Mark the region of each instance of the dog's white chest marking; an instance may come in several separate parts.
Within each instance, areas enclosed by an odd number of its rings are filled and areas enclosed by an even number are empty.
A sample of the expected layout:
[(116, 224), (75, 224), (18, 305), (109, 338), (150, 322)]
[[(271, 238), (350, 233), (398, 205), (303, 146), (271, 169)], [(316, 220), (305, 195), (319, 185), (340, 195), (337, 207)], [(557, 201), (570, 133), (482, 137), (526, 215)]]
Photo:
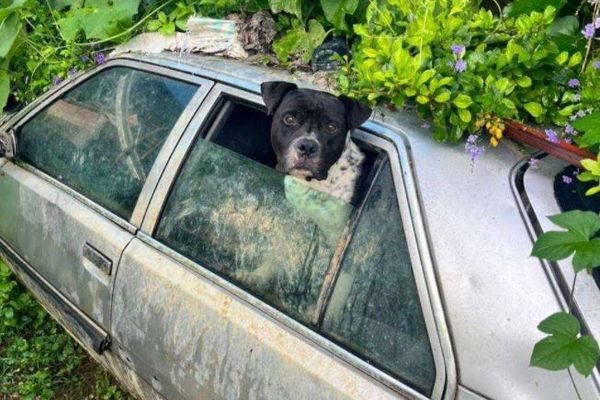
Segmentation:
[(312, 188), (329, 194), (342, 200), (347, 203), (350, 203), (356, 190), (356, 186), (362, 170), (362, 166), (365, 156), (354, 142), (348, 138), (346, 145), (339, 159), (329, 170), (326, 180), (312, 180), (306, 183)]

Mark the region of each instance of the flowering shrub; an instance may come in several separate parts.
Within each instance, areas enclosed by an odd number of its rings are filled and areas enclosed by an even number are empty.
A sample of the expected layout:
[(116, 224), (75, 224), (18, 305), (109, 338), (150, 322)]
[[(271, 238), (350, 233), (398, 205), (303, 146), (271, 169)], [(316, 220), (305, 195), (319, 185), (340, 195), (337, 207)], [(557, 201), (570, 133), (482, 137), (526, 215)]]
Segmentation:
[[(570, 47), (562, 48), (556, 43), (553, 34), (556, 10), (549, 6), (542, 12), (534, 12), (514, 17), (496, 17), (490, 11), (478, 10), (470, 0), (389, 0), (382, 2), (371, 2), (367, 10), (365, 23), (353, 26), (359, 38), (354, 47), (354, 57), (338, 77), (340, 86), (344, 92), (371, 102), (382, 101), (401, 106), (414, 104), (418, 113), (423, 117), (433, 119), (435, 139), (456, 141), (466, 133), (474, 133), (492, 122), (493, 130), (488, 129), (491, 146), (497, 145), (503, 126), (499, 123), (493, 123), (489, 118), (512, 118), (527, 121), (565, 125), (569, 117), (584, 107), (579, 72), (584, 56), (581, 52)], [(600, 95), (589, 90), (585, 92), (587, 105), (596, 104)]]

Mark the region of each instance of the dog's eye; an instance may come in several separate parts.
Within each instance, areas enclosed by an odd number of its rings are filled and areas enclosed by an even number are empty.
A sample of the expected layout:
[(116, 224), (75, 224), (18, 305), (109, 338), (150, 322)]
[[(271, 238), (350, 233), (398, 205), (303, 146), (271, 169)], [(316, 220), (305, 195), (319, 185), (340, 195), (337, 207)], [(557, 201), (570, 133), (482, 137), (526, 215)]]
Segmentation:
[(283, 121), (287, 126), (296, 125), (297, 123), (297, 119), (292, 115), (289, 114), (284, 116)]
[(336, 125), (332, 123), (328, 123), (326, 126), (326, 130), (331, 133), (335, 132), (337, 130), (337, 126)]

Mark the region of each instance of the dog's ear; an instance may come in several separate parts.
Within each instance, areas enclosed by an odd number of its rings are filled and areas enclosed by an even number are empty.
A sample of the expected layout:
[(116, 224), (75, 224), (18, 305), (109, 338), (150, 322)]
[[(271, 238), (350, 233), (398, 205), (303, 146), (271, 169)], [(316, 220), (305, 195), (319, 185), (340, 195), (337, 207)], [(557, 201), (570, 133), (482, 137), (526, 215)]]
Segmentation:
[(338, 97), (343, 103), (345, 107), (346, 111), (346, 119), (350, 130), (357, 128), (363, 124), (370, 116), (372, 112), (371, 108), (362, 102), (342, 95)]
[(267, 112), (269, 115), (273, 113), (280, 103), (286, 93), (291, 90), (297, 89), (297, 85), (292, 83), (281, 81), (271, 81), (269, 82), (265, 82), (261, 84), (261, 94), (267, 108)]

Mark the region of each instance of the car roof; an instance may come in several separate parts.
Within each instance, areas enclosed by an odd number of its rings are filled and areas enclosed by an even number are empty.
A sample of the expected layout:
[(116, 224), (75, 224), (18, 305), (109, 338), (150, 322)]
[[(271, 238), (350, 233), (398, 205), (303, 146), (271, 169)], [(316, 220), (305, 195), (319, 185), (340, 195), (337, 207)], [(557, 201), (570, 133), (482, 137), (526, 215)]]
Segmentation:
[[(575, 396), (567, 373), (555, 373), (529, 366), (529, 359), (534, 343), (544, 336), (535, 327), (541, 320), (565, 306), (564, 298), (558, 295), (556, 278), (548, 270), (548, 265), (530, 255), (535, 235), (514, 182), (516, 175), (535, 150), (508, 140), (503, 140), (498, 148), (486, 151), (482, 158), (473, 163), (466, 153), (462, 144), (443, 144), (435, 142), (429, 124), (407, 111), (375, 107), (371, 122), (386, 128), (384, 135), (398, 146), (406, 146), (409, 170), (404, 170), (414, 181), (414, 190), (418, 199), (418, 210), (413, 209), (415, 225), (423, 223), (430, 249), (436, 284), (442, 294), (444, 309), (461, 385), (491, 398), (571, 398)], [(196, 54), (163, 52), (156, 54), (119, 54), (117, 58), (129, 58), (177, 69), (256, 92), (261, 82), (272, 80), (292, 81), (303, 87), (332, 91), (323, 74), (291, 73), (250, 62)], [(538, 171), (538, 179), (552, 187), (553, 175), (548, 173), (540, 179)], [(595, 370), (595, 384), (589, 379), (586, 387), (600, 387), (598, 374)], [(545, 215), (537, 215), (543, 226), (549, 226)], [(591, 399), (598, 394), (589, 388)]]

